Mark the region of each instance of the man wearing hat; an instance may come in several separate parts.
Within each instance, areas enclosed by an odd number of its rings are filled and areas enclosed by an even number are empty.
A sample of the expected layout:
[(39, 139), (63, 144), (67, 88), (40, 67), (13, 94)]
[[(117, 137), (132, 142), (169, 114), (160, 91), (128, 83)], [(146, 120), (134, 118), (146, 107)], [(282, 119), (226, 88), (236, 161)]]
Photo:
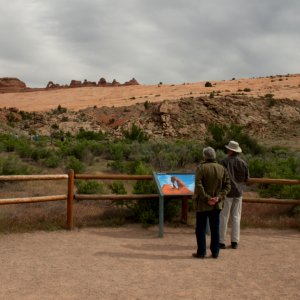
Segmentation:
[(246, 162), (239, 157), (239, 155), (242, 151), (239, 145), (236, 141), (230, 141), (228, 145), (224, 146), (227, 148), (228, 154), (226, 158), (220, 163), (225, 167), (229, 174), (231, 181), (231, 189), (225, 198), (223, 210), (221, 211), (220, 218), (220, 248), (225, 250), (226, 246), (225, 242), (226, 238), (227, 226), (229, 218), (230, 216), (232, 221), (231, 228), (231, 249), (237, 249), (240, 237), (240, 221), (241, 217), (242, 203), (243, 183), (247, 181), (249, 177), (249, 170)]

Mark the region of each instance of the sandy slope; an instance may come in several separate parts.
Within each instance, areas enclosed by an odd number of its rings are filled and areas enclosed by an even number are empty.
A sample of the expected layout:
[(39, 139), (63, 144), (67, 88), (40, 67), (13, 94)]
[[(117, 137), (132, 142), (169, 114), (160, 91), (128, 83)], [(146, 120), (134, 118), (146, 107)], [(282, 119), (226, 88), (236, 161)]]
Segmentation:
[(296, 231), (284, 231), (249, 229), (242, 231), (242, 241), (238, 250), (225, 249), (217, 260), (209, 258), (202, 260), (192, 258), (191, 254), (195, 249), (195, 240), (193, 228), (165, 228), (165, 235), (163, 239), (157, 237), (157, 228), (143, 229), (135, 224), (119, 228), (96, 228), (70, 232), (65, 231), (2, 235), (0, 237), (1, 264), (0, 273), (0, 299), (176, 299), (300, 299), (299, 281), (300, 271), (299, 249), (300, 233)]
[(232, 93), (243, 92), (244, 88), (249, 88), (250, 92), (244, 93), (249, 96), (263, 96), (268, 93), (274, 94), (274, 98), (287, 98), (300, 100), (300, 74), (295, 75), (280, 76), (264, 78), (242, 79), (218, 81), (210, 81), (214, 87), (205, 87), (205, 82), (187, 83), (174, 85), (170, 84), (166, 85), (145, 85), (133, 86), (111, 87), (95, 87), (73, 88), (53, 90), (19, 93), (12, 93), (0, 94), (0, 107), (16, 107), (22, 110), (29, 111), (43, 111), (55, 108), (59, 105), (70, 109), (77, 110), (96, 105), (97, 107), (104, 106), (125, 106), (137, 103), (144, 103), (145, 101), (156, 102), (168, 99), (168, 100), (177, 99), (184, 97), (209, 95), (213, 91), (219, 91), (221, 96)]

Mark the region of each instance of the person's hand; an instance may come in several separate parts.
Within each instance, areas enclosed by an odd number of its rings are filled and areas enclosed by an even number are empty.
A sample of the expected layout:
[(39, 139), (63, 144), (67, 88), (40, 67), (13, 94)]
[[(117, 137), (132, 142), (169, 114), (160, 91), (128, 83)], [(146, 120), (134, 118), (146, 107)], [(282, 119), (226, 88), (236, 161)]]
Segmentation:
[(208, 205), (213, 206), (217, 203), (218, 203), (219, 199), (219, 197), (214, 197), (208, 200)]

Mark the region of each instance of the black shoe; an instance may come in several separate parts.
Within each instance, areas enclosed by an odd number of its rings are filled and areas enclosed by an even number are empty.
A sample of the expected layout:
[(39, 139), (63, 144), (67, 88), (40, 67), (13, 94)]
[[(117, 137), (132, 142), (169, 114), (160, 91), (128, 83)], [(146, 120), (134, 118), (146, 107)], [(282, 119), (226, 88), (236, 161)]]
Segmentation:
[(220, 249), (226, 249), (226, 245), (222, 243), (220, 243), (219, 246)]
[(205, 255), (199, 255), (198, 253), (194, 253), (193, 252), (192, 257), (202, 259), (206, 258), (205, 257)]
[(218, 255), (216, 255), (212, 254), (212, 258), (217, 259), (218, 257)]
[(238, 247), (238, 243), (236, 242), (231, 242), (231, 248), (233, 249), (237, 249)]

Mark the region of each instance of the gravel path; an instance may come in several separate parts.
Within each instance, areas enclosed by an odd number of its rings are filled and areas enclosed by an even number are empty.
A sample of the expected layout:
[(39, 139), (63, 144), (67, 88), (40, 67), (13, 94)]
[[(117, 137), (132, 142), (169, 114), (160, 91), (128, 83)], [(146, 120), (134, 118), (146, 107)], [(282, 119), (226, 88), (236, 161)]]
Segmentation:
[(118, 228), (89, 228), (70, 232), (66, 231), (0, 235), (1, 264), (0, 273), (0, 299), (150, 299), (300, 299), (300, 233), (296, 231), (285, 231), (254, 229), (246, 229), (241, 232), (242, 240), (238, 250), (228, 249), (222, 250), (219, 259), (195, 259), (190, 256), (195, 250), (195, 239), (193, 228), (175, 228), (165, 227), (165, 238), (158, 238), (158, 228), (143, 229), (135, 224)]

